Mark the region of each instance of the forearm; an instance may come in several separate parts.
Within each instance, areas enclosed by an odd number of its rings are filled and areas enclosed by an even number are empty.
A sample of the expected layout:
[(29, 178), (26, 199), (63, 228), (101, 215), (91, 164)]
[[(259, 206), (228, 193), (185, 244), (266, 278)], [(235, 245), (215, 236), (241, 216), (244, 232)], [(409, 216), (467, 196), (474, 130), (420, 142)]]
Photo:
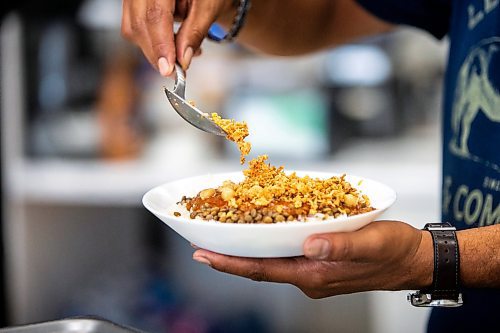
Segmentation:
[(457, 237), (459, 245), (460, 257), (460, 270), (461, 282), (464, 287), (485, 287), (500, 288), (500, 225), (492, 225), (492, 226), (470, 229), (457, 232)]
[[(457, 236), (460, 258), (460, 282), (462, 287), (477, 288), (496, 288), (500, 287), (500, 224), (491, 226), (457, 231)], [(414, 269), (412, 273), (414, 279), (411, 283), (411, 288), (418, 289), (428, 287), (432, 283), (433, 265), (433, 247), (432, 238), (429, 232), (422, 231), (422, 237), (419, 248), (416, 255)]]
[[(310, 52), (352, 41), (358, 38), (391, 30), (390, 25), (376, 18), (364, 10), (353, 0), (316, 0), (312, 1), (294, 0), (283, 1), (279, 0), (253, 0), (245, 25), (237, 39), (240, 43), (254, 49), (265, 53), (277, 55), (296, 55)], [(231, 25), (234, 14), (234, 9), (227, 9), (219, 19), (219, 23), (227, 28)]]

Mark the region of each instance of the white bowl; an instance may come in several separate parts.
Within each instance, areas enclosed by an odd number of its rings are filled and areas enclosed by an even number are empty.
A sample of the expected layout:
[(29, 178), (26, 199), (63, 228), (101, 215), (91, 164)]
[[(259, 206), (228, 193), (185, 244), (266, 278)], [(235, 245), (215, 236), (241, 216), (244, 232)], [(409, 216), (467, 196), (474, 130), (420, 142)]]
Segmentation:
[[(218, 187), (225, 180), (240, 181), (244, 178), (241, 172), (231, 173), (206, 175), (178, 180), (161, 185), (150, 190), (143, 197), (143, 205), (162, 221), (191, 243), (201, 248), (228, 255), (248, 257), (287, 257), (303, 255), (303, 243), (310, 235), (331, 232), (347, 232), (357, 230), (376, 219), (384, 211), (392, 205), (396, 198), (396, 193), (387, 186), (375, 181), (354, 176), (346, 176), (346, 180), (370, 198), (373, 211), (353, 216), (333, 218), (322, 221), (311, 221), (307, 222), (297, 221), (268, 224), (233, 224), (192, 219), (184, 214), (178, 218), (173, 215), (174, 211), (181, 211), (176, 203), (185, 195), (193, 197), (202, 189)], [(330, 173), (297, 171), (298, 176), (309, 176), (325, 179), (339, 174)]]

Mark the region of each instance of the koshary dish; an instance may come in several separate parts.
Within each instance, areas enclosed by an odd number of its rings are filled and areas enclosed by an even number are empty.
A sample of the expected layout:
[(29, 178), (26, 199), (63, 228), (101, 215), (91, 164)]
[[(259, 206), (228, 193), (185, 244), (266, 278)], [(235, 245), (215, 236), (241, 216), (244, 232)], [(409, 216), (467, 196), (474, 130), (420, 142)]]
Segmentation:
[[(378, 218), (385, 210), (393, 204), (396, 198), (395, 192), (387, 186), (371, 179), (347, 174), (344, 179), (351, 184), (360, 184), (355, 187), (368, 197), (373, 210), (358, 215), (340, 215), (335, 218), (331, 216), (325, 219), (321, 218), (308, 217), (305, 221), (289, 221), (274, 223), (224, 223), (219, 221), (202, 219), (201, 217), (190, 219), (190, 213), (183, 204), (178, 203), (186, 195), (194, 197), (204, 189), (217, 188), (229, 180), (236, 184), (244, 181), (245, 177), (242, 171), (237, 172), (209, 174), (175, 180), (155, 187), (147, 192), (142, 199), (145, 207), (163, 222), (188, 241), (200, 248), (223, 254), (248, 257), (287, 257), (303, 255), (303, 244), (308, 237), (314, 234), (355, 231)], [(312, 171), (290, 170), (284, 170), (289, 174), (296, 173), (297, 176), (324, 179), (335, 177), (342, 178), (343, 174)]]
[[(242, 172), (245, 178), (242, 182), (224, 181), (218, 188), (208, 188), (201, 191), (194, 197), (183, 197), (178, 204), (185, 206), (191, 219), (213, 220), (225, 223), (276, 223), (288, 221), (304, 221), (334, 218), (341, 216), (350, 216), (368, 212), (373, 210), (370, 204), (370, 199), (345, 180), (345, 175), (332, 177), (324, 179), (306, 176), (300, 177), (294, 172), (287, 175), (282, 167), (276, 167), (266, 163), (267, 156), (263, 155), (249, 162), (250, 167)], [(181, 212), (174, 212), (179, 217)]]
[[(305, 221), (355, 215), (372, 211), (369, 198), (362, 194), (345, 179), (345, 174), (339, 177), (335, 176), (326, 179), (314, 178), (307, 176), (299, 177), (296, 173), (286, 174), (283, 167), (276, 167), (266, 163), (268, 157), (263, 155), (249, 161), (249, 168), (243, 171), (245, 179), (241, 182), (225, 181), (217, 188), (206, 188), (193, 197), (183, 196), (178, 204), (184, 206), (187, 210), (191, 219), (213, 220), (225, 223), (276, 223), (288, 221)], [(229, 140), (236, 142), (241, 153), (240, 161), (242, 165), (252, 146), (245, 139), (249, 133), (247, 123), (222, 118), (214, 112), (211, 119), (226, 132)], [(175, 211), (174, 216), (182, 216), (181, 212)]]

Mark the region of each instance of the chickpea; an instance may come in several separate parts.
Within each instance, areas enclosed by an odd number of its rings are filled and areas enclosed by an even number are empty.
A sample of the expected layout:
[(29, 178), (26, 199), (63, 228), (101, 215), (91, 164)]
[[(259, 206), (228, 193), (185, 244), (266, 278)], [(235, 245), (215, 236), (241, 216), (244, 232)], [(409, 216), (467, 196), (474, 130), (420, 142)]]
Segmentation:
[(221, 191), (221, 196), (224, 201), (228, 201), (232, 199), (234, 197), (235, 193), (233, 189), (229, 187), (222, 187), (220, 191)]
[(200, 193), (200, 198), (203, 200), (207, 199), (211, 197), (215, 194), (215, 189), (211, 188), (203, 190)]

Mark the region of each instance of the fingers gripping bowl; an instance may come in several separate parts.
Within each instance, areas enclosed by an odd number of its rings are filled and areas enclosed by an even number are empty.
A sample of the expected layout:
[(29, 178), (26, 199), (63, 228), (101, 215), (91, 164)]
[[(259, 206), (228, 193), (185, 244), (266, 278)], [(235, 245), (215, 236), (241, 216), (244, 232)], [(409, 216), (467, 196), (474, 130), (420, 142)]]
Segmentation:
[[(396, 196), (395, 192), (387, 186), (375, 181), (354, 176), (346, 176), (345, 180), (352, 184), (356, 184), (356, 188), (363, 194), (370, 198), (370, 202), (373, 210), (359, 214), (349, 216), (342, 214), (335, 218), (298, 220), (275, 223), (226, 223), (196, 219), (190, 219), (188, 210), (177, 204), (184, 195), (194, 197), (201, 191), (208, 188), (216, 188), (226, 181), (241, 182), (245, 176), (240, 172), (231, 173), (207, 175), (183, 179), (165, 184), (152, 189), (143, 196), (143, 205), (162, 221), (187, 240), (201, 248), (228, 255), (251, 257), (286, 257), (303, 255), (302, 247), (304, 242), (310, 235), (328, 232), (346, 232), (356, 230), (373, 221), (395, 202)], [(296, 171), (298, 176), (325, 179), (332, 177), (341, 177), (340, 174)]]

